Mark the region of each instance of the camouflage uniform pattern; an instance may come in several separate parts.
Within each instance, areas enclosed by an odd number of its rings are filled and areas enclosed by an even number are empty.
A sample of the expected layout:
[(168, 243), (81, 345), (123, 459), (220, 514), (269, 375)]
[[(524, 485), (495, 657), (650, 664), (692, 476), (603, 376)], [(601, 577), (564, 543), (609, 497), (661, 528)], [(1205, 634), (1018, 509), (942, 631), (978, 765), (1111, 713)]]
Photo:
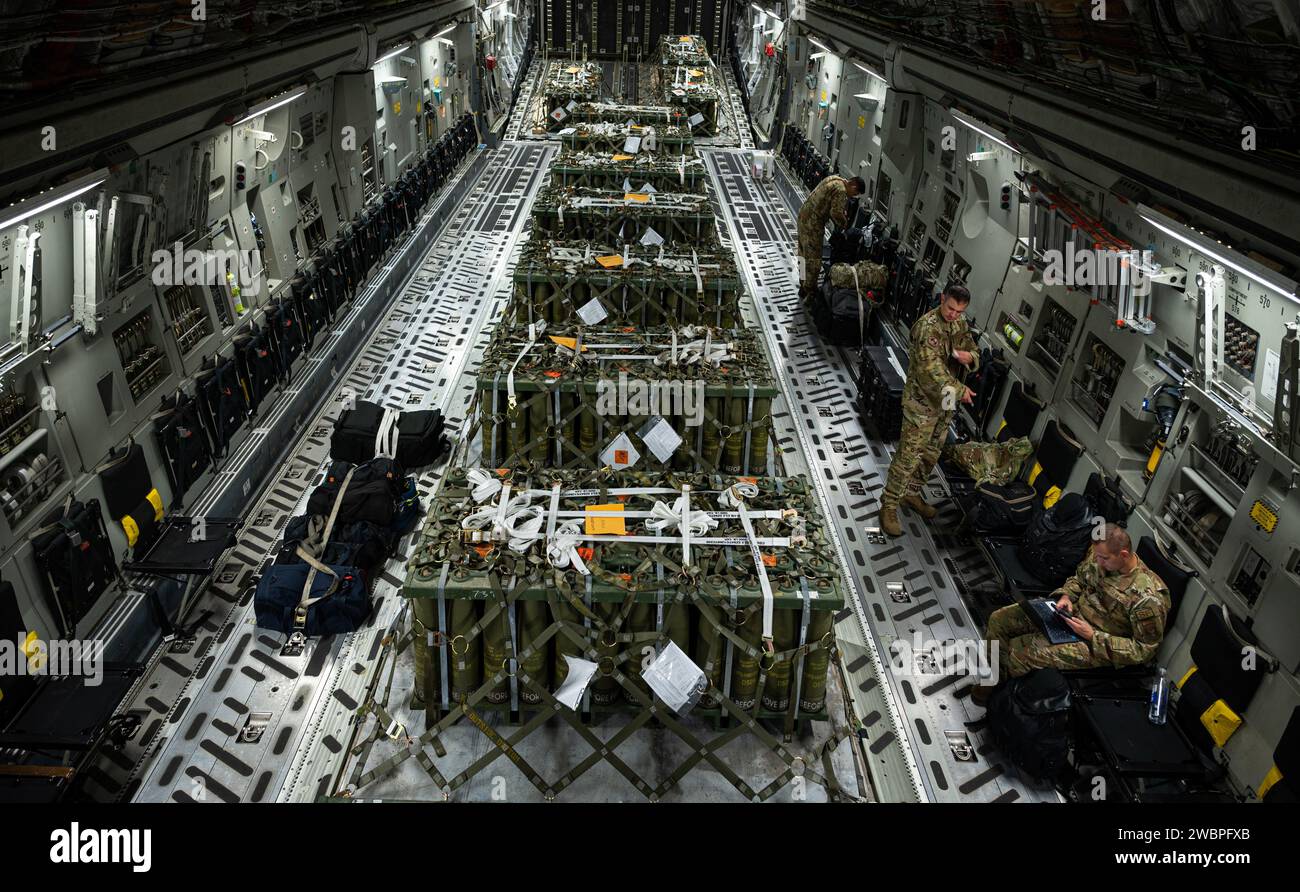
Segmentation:
[(1068, 595), (1074, 613), (1089, 623), (1095, 631), (1092, 641), (1052, 645), (1017, 604), (1001, 608), (990, 616), (986, 638), (998, 645), (1000, 666), (1006, 677), (1017, 677), (1039, 668), (1073, 669), (1138, 665), (1151, 661), (1163, 640), (1171, 600), (1165, 583), (1138, 558), (1135, 568), (1127, 573), (1102, 572), (1091, 549), (1073, 576), (1050, 597), (1055, 600)]
[(918, 494), (937, 462), (947, 438), (950, 423), (965, 387), (956, 374), (962, 367), (952, 356), (954, 350), (970, 351), (975, 358), (971, 371), (978, 367), (978, 351), (963, 316), (951, 323), (944, 321), (937, 307), (917, 320), (910, 332), (909, 367), (902, 399), (903, 419), (898, 449), (890, 465), (881, 505), (883, 509), (896, 509), (902, 498), (909, 494)]
[(803, 261), (801, 285), (815, 289), (821, 268), (825, 227), (830, 220), (840, 227), (847, 226), (847, 180), (831, 174), (815, 187), (801, 207), (798, 218), (798, 251)]
[(1019, 437), (1001, 443), (969, 442), (946, 447), (943, 452), (944, 458), (966, 471), (978, 483), (1006, 484), (1018, 477), (1025, 461), (1033, 452), (1033, 445), (1027, 437)]

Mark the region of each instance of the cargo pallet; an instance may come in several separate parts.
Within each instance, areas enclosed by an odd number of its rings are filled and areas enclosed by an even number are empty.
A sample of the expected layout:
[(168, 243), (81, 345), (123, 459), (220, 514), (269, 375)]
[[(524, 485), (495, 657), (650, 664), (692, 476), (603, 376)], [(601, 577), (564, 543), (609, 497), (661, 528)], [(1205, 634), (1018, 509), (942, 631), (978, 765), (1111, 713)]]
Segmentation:
[(739, 303), (743, 286), (731, 253), (686, 252), (684, 248), (626, 248), (626, 266), (623, 254), (612, 247), (603, 247), (581, 242), (532, 242), (523, 249), (513, 274), (514, 298), (508, 314), (521, 324), (542, 320), (552, 324), (576, 322), (578, 310), (598, 299), (609, 320), (644, 327), (666, 324), (701, 324), (728, 329), (740, 324)]
[[(708, 197), (700, 194), (668, 192), (650, 192), (553, 187), (538, 197), (533, 207), (534, 232), (556, 239), (584, 239), (606, 244), (629, 242), (640, 243), (650, 230), (663, 242), (688, 242), (701, 246), (718, 244), (717, 223)], [(638, 190), (642, 184), (633, 184), (633, 189)]]
[[(639, 471), (694, 470), (735, 474), (777, 474), (771, 413), (772, 401), (778, 392), (759, 339), (752, 330), (684, 329), (658, 328), (633, 333), (616, 326), (596, 326), (529, 340), (527, 329), (498, 328), (480, 366), (476, 398), (477, 420), (466, 441), (481, 437), (481, 460), (492, 467), (622, 468), (628, 461)], [(642, 431), (656, 416), (664, 418), (683, 441), (667, 460), (660, 460), (642, 438)]]
[[(695, 155), (694, 140), (688, 129), (666, 123), (627, 125), (630, 115), (619, 120), (580, 122), (562, 130), (560, 135), (563, 147), (568, 151), (612, 155), (627, 153), (635, 146), (634, 154), (648, 153), (673, 157)], [(647, 147), (645, 141), (653, 130), (653, 147)]]
[(550, 168), (553, 183), (563, 186), (613, 191), (629, 186), (638, 191), (647, 183), (657, 191), (706, 194), (707, 176), (702, 157), (694, 156), (675, 157), (640, 155), (628, 160), (615, 160), (618, 155), (582, 154), (564, 152)]

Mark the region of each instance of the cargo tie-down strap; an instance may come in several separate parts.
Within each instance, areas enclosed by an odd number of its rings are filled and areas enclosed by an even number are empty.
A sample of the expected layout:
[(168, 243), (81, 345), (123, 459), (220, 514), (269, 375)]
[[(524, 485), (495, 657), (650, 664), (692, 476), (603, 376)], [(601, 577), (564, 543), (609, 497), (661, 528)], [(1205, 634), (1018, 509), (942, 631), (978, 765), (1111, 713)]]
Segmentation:
[[(664, 609), (662, 589), (655, 632), (621, 631), (635, 606), (636, 574), (623, 584), (630, 594), (622, 604), (593, 605), (564, 583), (559, 570), (536, 563), (524, 554), (496, 565), (488, 575), (490, 596), (476, 620), (452, 638), (440, 595), (436, 631), (415, 618), (412, 631), (399, 636), (394, 629), (384, 640), (385, 654), (414, 642), (417, 661), (437, 650), (442, 661), (441, 697), (425, 675), (426, 731), (417, 738), (408, 737), (386, 707), (391, 680), (381, 697), (370, 697), (360, 712), (376, 716), (368, 737), (349, 751), (355, 760), (342, 796), (350, 796), (394, 771), (412, 757), (448, 799), (504, 754), (545, 798), (552, 799), (599, 763), (606, 762), (652, 802), (661, 798), (701, 762), (707, 762), (746, 799), (762, 802), (799, 777), (822, 786), (832, 801), (852, 800), (835, 779), (831, 755), (850, 732), (848, 724), (837, 729), (818, 751), (804, 756), (791, 748), (803, 673), (794, 669), (782, 742), (758, 720), (767, 675), (783, 661), (799, 668), (805, 658), (823, 649), (839, 667), (832, 632), (809, 642), (809, 621), (815, 596), (803, 582), (803, 615), (796, 648), (776, 653), (771, 646), (771, 590), (765, 584), (763, 602), (743, 611), (722, 608), (728, 595), (690, 565), (690, 547), (722, 517), (740, 520), (747, 535), (729, 544), (748, 545), (761, 579), (765, 564), (756, 544), (777, 538), (756, 536), (751, 520), (784, 518), (796, 531), (785, 543), (803, 541), (802, 520), (783, 511), (749, 511), (744, 500), (758, 494), (745, 483), (722, 492), (721, 503), (735, 511), (707, 512), (692, 508), (690, 488), (655, 487), (599, 490), (564, 489), (557, 483), (545, 490), (523, 489), (512, 494), (511, 482), (495, 480), (486, 472), (467, 474), (481, 508), (464, 527), (507, 539), (511, 547), (541, 544), (554, 568), (557, 554), (573, 560), (577, 541), (623, 540), (624, 536), (591, 537), (559, 507), (562, 496), (676, 495), (672, 508), (659, 501), (652, 511), (626, 512), (660, 531), (678, 527), (681, 536), (653, 535), (656, 576), (648, 587), (662, 586), (664, 571), (694, 584), (681, 587)], [(736, 724), (712, 739), (702, 740), (651, 694), (638, 672), (636, 645), (667, 646), (671, 629), (681, 628), (688, 606), (696, 608), (714, 637), (705, 667), (708, 699)], [(548, 647), (554, 638), (558, 651), (598, 664), (598, 678), (641, 709), (609, 739), (603, 741), (583, 722), (581, 713), (561, 703), (545, 684)], [(554, 781), (546, 779), (520, 752), (518, 744), (553, 717), (559, 717), (591, 747), (592, 752)], [(614, 751), (653, 720), (687, 744), (691, 755), (655, 785), (640, 776)], [(718, 755), (733, 739), (752, 733), (786, 768), (762, 788), (752, 786)], [(753, 707), (742, 706), (730, 696), (730, 675), (724, 693), (712, 681), (722, 642), (758, 664)], [(441, 739), (463, 716), (493, 744), (491, 750), (449, 778), (439, 766), (447, 755)], [(505, 734), (488, 724), (475, 706), (508, 684), (512, 705), (516, 689), (535, 713), (521, 726)], [(463, 655), (482, 638), (493, 651), (480, 683), (475, 690), (448, 691), (446, 654)], [(554, 586), (547, 586), (545, 602), (553, 621), (522, 635), (512, 619), (525, 591), (542, 585), (548, 573), (555, 573)], [(762, 654), (739, 632), (756, 607), (764, 611)], [(370, 755), (383, 736), (400, 747), (367, 771)], [(583, 568), (609, 582), (619, 579), (598, 567)], [(545, 510), (524, 512), (538, 496), (545, 499)], [(672, 544), (682, 548), (680, 565), (664, 548)], [(512, 617), (507, 631), (501, 631), (502, 617)], [(441, 580), (446, 583), (448, 563), (443, 562)], [(495, 644), (484, 636), (497, 628)]]
[[(331, 568), (317, 559), (319, 556), (299, 546), (297, 550), (297, 556), (310, 566), (299, 602), (294, 612), (294, 630), (290, 637), (301, 640), (305, 633), (308, 609), (314, 604), (336, 593), (340, 579), (337, 573)], [(328, 542), (345, 495), (356, 469), (351, 468), (341, 482), (329, 515), (319, 535), (322, 550)], [(318, 571), (333, 578), (328, 590), (316, 597), (311, 597), (312, 587)]]

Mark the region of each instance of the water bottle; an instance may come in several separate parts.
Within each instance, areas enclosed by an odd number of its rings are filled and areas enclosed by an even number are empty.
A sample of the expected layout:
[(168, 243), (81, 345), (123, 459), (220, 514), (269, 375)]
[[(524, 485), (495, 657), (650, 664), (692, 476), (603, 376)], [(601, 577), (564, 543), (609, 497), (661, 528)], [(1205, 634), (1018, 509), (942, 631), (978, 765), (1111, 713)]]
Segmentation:
[(1158, 676), (1153, 683), (1150, 696), (1149, 719), (1153, 724), (1162, 725), (1166, 723), (1169, 692), (1169, 688), (1165, 669), (1161, 668)]

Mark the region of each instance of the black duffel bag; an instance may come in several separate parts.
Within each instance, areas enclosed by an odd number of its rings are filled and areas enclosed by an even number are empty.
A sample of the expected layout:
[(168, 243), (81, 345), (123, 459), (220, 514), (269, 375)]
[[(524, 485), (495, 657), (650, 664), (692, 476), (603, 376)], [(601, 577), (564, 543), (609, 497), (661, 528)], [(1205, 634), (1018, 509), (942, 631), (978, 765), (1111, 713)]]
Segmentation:
[[(370, 616), (371, 604), (364, 577), (360, 570), (345, 566), (328, 566), (325, 572), (305, 563), (271, 565), (259, 580), (254, 599), (256, 626), (289, 635), (298, 630), (308, 637), (314, 637), (356, 631)], [(312, 569), (316, 569), (309, 594), (304, 599), (303, 592)], [(306, 611), (301, 623), (296, 623), (299, 607)]]
[(447, 441), (444, 435), (444, 420), (440, 410), (396, 413), (396, 446), (393, 450), (391, 429), (384, 432), (384, 440), (379, 441), (387, 410), (377, 404), (361, 400), (354, 407), (342, 413), (335, 425), (331, 441), (331, 458), (358, 464), (372, 459), (379, 453), (387, 454), (394, 453), (399, 464), (405, 468), (420, 468), (434, 463), (447, 447)]
[(1068, 764), (1070, 692), (1064, 676), (1057, 669), (1045, 668), (1008, 680), (997, 686), (988, 699), (986, 717), (994, 743), (1003, 754), (1024, 773), (1037, 780), (1054, 781), (1062, 775)]
[(1052, 589), (1060, 586), (1075, 573), (1079, 565), (1086, 557), (1093, 540), (1093, 532), (1096, 527), (1087, 500), (1077, 493), (1068, 493), (1050, 508), (1036, 513), (1017, 544), (1017, 555), (1023, 567)]
[(327, 475), (326, 481), (316, 488), (308, 499), (307, 514), (329, 515), (350, 471), (352, 476), (344, 492), (339, 512), (349, 522), (365, 521), (386, 528), (391, 526), (405, 486), (404, 476), (400, 467), (392, 459), (378, 458), (355, 467), (349, 462), (334, 462)]
[(1019, 533), (1027, 527), (1034, 515), (1037, 494), (1031, 485), (1022, 481), (1012, 481), (1006, 484), (997, 484), (989, 482), (981, 482), (976, 485), (968, 515), (972, 528), (979, 533), (996, 534)]
[(389, 529), (366, 521), (339, 522), (331, 532), (328, 543), (320, 544), (327, 518), (320, 515), (301, 515), (290, 520), (284, 529), (282, 545), (275, 559), (275, 564), (291, 564), (304, 562), (298, 548), (302, 548), (325, 564), (353, 566), (370, 573), (383, 564), (392, 550), (394, 537)]

